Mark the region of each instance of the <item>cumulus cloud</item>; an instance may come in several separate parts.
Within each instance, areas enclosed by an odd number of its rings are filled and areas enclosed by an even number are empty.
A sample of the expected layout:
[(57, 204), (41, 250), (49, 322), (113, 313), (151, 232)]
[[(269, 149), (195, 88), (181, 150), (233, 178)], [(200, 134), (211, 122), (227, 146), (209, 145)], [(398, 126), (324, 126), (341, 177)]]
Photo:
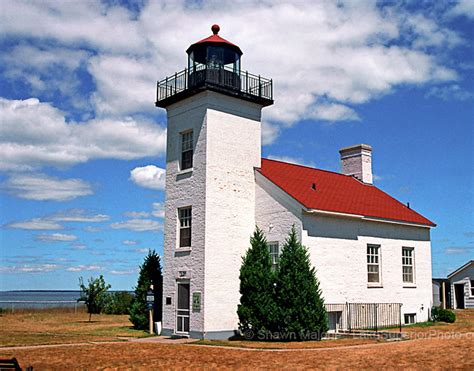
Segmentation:
[(474, 2), (470, 0), (460, 0), (448, 13), (449, 16), (464, 16), (471, 19), (474, 19)]
[(73, 241), (77, 240), (77, 236), (69, 234), (54, 233), (52, 234), (39, 234), (35, 236), (35, 240), (42, 242), (66, 242)]
[(1, 186), (2, 189), (12, 195), (17, 197), (31, 200), (42, 201), (46, 200), (51, 201), (67, 201), (79, 197), (93, 194), (91, 186), (86, 182), (80, 179), (61, 179), (43, 174), (31, 173), (13, 173)]
[[(19, 55), (30, 55), (39, 65), (64, 63), (70, 71), (78, 71), (67, 49), (92, 49), (95, 53), (84, 53), (76, 57), (81, 66), (85, 65), (95, 84), (90, 98), (98, 121), (105, 120), (140, 113), (154, 113), (154, 81), (172, 74), (187, 63), (184, 51), (192, 43), (209, 34), (210, 19), (219, 19), (222, 35), (240, 46), (244, 51), (243, 68), (273, 78), (276, 105), (264, 111), (265, 124), (262, 131), (263, 144), (272, 144), (281, 129), (306, 118), (328, 121), (358, 120), (357, 106), (378, 98), (408, 84), (418, 86), (456, 80), (457, 73), (445, 65), (444, 51), (465, 42), (460, 36), (443, 25), (438, 12), (413, 13), (408, 6), (365, 1), (351, 2), (263, 2), (255, 0), (243, 2), (203, 2), (197, 7), (184, 0), (143, 3), (133, 11), (117, 3), (49, 2), (3, 1), (0, 18), (1, 32), (8, 37), (30, 37), (36, 40), (52, 40), (61, 45), (59, 49), (34, 51), (26, 47), (13, 51)], [(105, 135), (82, 151), (70, 149), (70, 143), (65, 144), (68, 150), (45, 151), (39, 156), (29, 156), (28, 146), (21, 151), (11, 144), (10, 152), (18, 157), (29, 157), (41, 163), (68, 164), (86, 161), (91, 158), (127, 158), (132, 155), (122, 147), (122, 151), (114, 155)], [(32, 87), (46, 83), (28, 66), (19, 65), (16, 77), (27, 76)], [(157, 151), (158, 141), (150, 139), (145, 146), (140, 145), (134, 158), (163, 152), (164, 145)], [(472, 15), (472, 2), (463, 0), (450, 11), (452, 15)], [(133, 130), (127, 138), (150, 138)], [(94, 121), (83, 125), (95, 130)], [(80, 143), (88, 143), (85, 137), (80, 137)], [(176, 27), (176, 19), (180, 19), (180, 27)], [(58, 152), (66, 155), (59, 159)], [(247, 20), (243, 28), (241, 19)]]
[(134, 169), (130, 172), (130, 179), (136, 184), (142, 187), (151, 189), (160, 190), (165, 190), (165, 180), (166, 174), (166, 170), (153, 165), (149, 165), (142, 167), (138, 167)]
[(146, 219), (131, 219), (129, 220), (120, 222), (112, 223), (110, 228), (117, 229), (123, 229), (140, 232), (150, 231), (155, 232), (163, 230), (163, 224), (154, 220)]
[(64, 112), (60, 111), (49, 103), (43, 103), (35, 98), (23, 100), (11, 100), (0, 97), (0, 113), (2, 117), (2, 124), (0, 128), (0, 170), (32, 169), (47, 165), (59, 167), (64, 167), (86, 162), (91, 159), (120, 159), (127, 160), (163, 154), (165, 147), (165, 130), (158, 125), (145, 120), (139, 120), (131, 118), (117, 119), (96, 119), (80, 123), (66, 121)]

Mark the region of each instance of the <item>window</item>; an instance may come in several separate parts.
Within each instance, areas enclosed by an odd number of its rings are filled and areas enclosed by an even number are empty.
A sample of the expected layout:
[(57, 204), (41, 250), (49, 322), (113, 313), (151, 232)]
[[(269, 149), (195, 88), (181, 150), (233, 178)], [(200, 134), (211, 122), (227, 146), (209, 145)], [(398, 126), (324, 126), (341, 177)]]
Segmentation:
[(470, 280), (471, 294), (471, 296), (474, 296), (474, 280)]
[(367, 245), (367, 262), (368, 282), (369, 284), (380, 283), (380, 270), (379, 255), (380, 245)]
[(402, 250), (402, 270), (403, 282), (406, 283), (414, 283), (414, 279), (413, 268), (414, 267), (413, 254), (414, 249), (409, 247), (403, 247)]
[(404, 315), (404, 322), (407, 326), (407, 324), (412, 324), (416, 323), (416, 314), (414, 313), (407, 313), (405, 314)]
[(193, 131), (186, 131), (188, 132), (181, 133), (181, 170), (183, 170), (188, 169), (193, 167)]
[(178, 209), (179, 215), (179, 247), (191, 247), (191, 230), (192, 210), (191, 206), (184, 208)]
[(269, 242), (269, 250), (272, 262), (273, 269), (274, 267), (275, 269), (278, 265), (279, 259), (279, 243), (277, 242)]

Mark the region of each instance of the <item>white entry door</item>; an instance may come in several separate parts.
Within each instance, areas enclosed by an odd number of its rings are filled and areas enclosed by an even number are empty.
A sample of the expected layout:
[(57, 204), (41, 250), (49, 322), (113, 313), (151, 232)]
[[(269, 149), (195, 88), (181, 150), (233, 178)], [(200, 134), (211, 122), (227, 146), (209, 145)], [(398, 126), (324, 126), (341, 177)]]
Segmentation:
[(177, 325), (176, 332), (179, 333), (187, 334), (189, 331), (190, 304), (190, 283), (179, 283), (178, 281), (177, 288), (178, 293), (177, 308)]

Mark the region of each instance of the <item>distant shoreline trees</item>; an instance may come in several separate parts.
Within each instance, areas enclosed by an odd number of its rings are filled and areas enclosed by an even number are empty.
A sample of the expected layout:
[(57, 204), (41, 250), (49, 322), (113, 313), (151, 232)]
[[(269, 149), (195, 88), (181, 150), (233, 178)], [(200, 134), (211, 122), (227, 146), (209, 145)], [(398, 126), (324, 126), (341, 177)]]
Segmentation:
[(299, 241), (294, 226), (291, 230), (283, 246), (277, 268), (273, 269), (267, 241), (262, 231), (257, 227), (250, 241), (251, 245), (242, 260), (242, 265), (240, 271), (240, 289), (241, 299), (237, 311), (239, 318), (239, 329), (245, 338), (256, 340), (320, 340), (322, 335), (328, 330), (328, 318), (315, 270), (311, 265), (308, 252)]

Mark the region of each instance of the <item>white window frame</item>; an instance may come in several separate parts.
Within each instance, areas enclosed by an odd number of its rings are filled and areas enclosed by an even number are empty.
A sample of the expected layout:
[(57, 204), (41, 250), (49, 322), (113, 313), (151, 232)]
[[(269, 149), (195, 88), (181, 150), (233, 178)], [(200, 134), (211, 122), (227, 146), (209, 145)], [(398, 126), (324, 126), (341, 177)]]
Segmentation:
[[(272, 262), (272, 266), (275, 270), (278, 266), (279, 262), (280, 251), (279, 242), (277, 241), (271, 241), (273, 242), (269, 242), (268, 245), (270, 255)], [(276, 248), (276, 253), (275, 250), (275, 246)]]
[[(411, 286), (415, 284), (415, 249), (412, 247), (403, 246), (405, 247), (402, 247), (402, 281), (404, 285), (406, 285)], [(411, 268), (411, 281), (409, 280), (405, 280), (405, 277), (409, 275), (410, 273), (405, 273), (405, 268)], [(405, 252), (410, 252), (410, 254), (405, 256)]]
[[(185, 207), (181, 207), (177, 209), (178, 230), (177, 237), (177, 249), (190, 249), (192, 245), (192, 206), (187, 206)], [(181, 231), (185, 229), (189, 229), (189, 243), (185, 246), (181, 246)], [(187, 214), (189, 210), (189, 216)]]
[[(367, 285), (370, 287), (382, 287), (382, 283), (381, 254), (381, 245), (377, 244), (367, 244), (366, 249), (366, 256), (367, 264), (366, 262), (367, 270)], [(369, 281), (369, 274), (374, 272), (370, 272), (372, 267), (377, 267), (378, 273), (378, 281)], [(376, 253), (374, 253), (374, 248), (375, 250)]]
[[(194, 161), (194, 137), (193, 130), (187, 130), (180, 133), (180, 152), (179, 167), (180, 171), (189, 171), (193, 169)], [(184, 153), (190, 151), (191, 153), (191, 166), (185, 167), (184, 168), (183, 161), (183, 157)]]

